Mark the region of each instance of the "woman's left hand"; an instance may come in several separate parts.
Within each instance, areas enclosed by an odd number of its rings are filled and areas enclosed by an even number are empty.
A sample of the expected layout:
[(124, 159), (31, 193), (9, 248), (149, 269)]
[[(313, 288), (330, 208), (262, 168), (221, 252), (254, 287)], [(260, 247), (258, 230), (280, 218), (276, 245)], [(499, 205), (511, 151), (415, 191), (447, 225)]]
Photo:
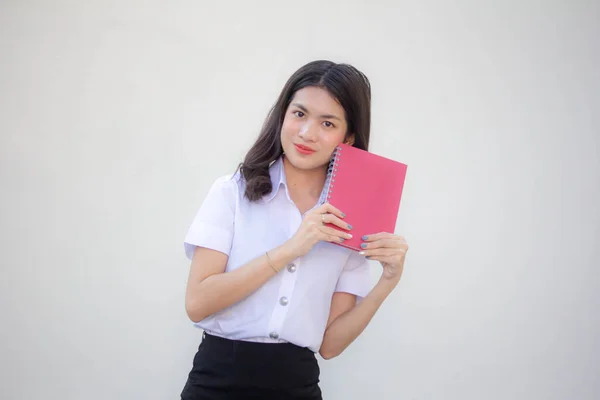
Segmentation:
[(402, 274), (406, 254), (408, 250), (408, 245), (404, 237), (384, 232), (365, 236), (363, 238), (362, 250), (360, 254), (365, 256), (370, 260), (377, 260), (382, 264), (383, 268), (382, 278), (393, 280), (399, 280)]

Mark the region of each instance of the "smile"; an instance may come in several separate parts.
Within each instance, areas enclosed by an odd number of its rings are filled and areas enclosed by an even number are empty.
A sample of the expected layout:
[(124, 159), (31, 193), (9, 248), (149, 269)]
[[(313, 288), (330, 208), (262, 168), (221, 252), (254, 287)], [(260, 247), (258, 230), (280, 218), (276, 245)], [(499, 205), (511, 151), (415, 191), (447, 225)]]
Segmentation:
[(294, 144), (294, 145), (298, 152), (299, 152), (302, 154), (311, 154), (315, 152), (315, 150), (305, 146), (297, 144)]

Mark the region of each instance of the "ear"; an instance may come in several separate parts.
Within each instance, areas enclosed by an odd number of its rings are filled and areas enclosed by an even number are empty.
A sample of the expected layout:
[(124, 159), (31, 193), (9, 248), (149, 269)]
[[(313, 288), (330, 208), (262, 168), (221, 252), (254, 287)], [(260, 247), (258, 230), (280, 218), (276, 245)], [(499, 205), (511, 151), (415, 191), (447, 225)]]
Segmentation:
[(351, 146), (354, 144), (355, 140), (355, 136), (356, 135), (352, 134), (345, 139), (344, 143)]

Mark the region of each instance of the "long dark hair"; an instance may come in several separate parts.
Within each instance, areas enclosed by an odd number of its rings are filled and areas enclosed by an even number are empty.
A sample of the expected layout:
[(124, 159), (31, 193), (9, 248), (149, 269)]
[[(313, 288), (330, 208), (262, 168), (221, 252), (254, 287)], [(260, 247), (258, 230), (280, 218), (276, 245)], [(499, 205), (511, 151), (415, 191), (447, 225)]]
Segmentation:
[(371, 89), (369, 80), (364, 74), (349, 64), (339, 64), (325, 60), (319, 60), (308, 63), (296, 71), (287, 81), (264, 123), (257, 139), (246, 155), (243, 162), (238, 167), (245, 181), (245, 195), (249, 201), (256, 201), (272, 191), (272, 183), (270, 179), (269, 168), (272, 162), (278, 159), (283, 152), (281, 141), (281, 129), (286, 111), (294, 95), (298, 90), (310, 86), (319, 87), (328, 91), (341, 105), (345, 111), (348, 129), (347, 134), (354, 134), (353, 146), (368, 151), (370, 133), (371, 95)]

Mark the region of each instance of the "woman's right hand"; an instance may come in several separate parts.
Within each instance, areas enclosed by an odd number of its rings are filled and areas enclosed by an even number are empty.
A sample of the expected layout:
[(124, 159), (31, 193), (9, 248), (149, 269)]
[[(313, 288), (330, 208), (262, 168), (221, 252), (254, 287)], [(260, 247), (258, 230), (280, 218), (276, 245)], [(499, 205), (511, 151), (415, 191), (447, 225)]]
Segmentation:
[[(340, 243), (353, 236), (347, 232), (352, 229), (351, 225), (343, 221), (344, 214), (329, 203), (326, 203), (321, 206), (307, 213), (296, 233), (286, 244), (295, 258), (302, 256), (309, 252), (318, 241), (336, 242)], [(332, 224), (340, 228), (339, 229), (324, 225), (327, 224)]]

